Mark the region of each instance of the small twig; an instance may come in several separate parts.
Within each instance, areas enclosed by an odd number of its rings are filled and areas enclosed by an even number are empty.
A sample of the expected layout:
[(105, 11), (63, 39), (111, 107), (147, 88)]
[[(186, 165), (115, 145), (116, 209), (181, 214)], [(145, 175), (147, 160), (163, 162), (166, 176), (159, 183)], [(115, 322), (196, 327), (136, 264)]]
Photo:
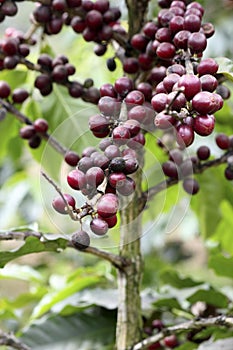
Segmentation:
[(59, 187), (46, 173), (41, 170), (41, 174), (53, 187), (60, 196), (64, 202), (66, 207), (67, 213), (70, 217), (71, 219), (75, 221), (79, 220), (79, 217), (78, 217), (76, 212), (75, 214), (69, 205), (64, 195)]
[(203, 318), (196, 320), (185, 322), (181, 324), (169, 327), (156, 334), (151, 336), (136, 344), (132, 347), (132, 350), (140, 350), (145, 349), (150, 345), (154, 343), (158, 342), (165, 338), (167, 336), (172, 334), (176, 334), (184, 332), (189, 332), (193, 330), (200, 330), (207, 327), (218, 326), (222, 327), (221, 326), (229, 328), (233, 327), (233, 317), (230, 317), (222, 315), (220, 316), (207, 318)]
[(1, 346), (6, 345), (4, 346), (9, 346), (12, 348), (20, 350), (30, 350), (32, 349), (18, 339), (11, 333), (7, 333), (0, 330), (0, 344)]
[[(130, 261), (116, 254), (110, 253), (106, 251), (95, 248), (90, 246), (83, 250), (79, 250), (75, 247), (73, 245), (71, 241), (72, 240), (67, 240), (67, 248), (72, 248), (77, 250), (83, 253), (88, 253), (98, 257), (105, 260), (109, 262), (115, 267), (122, 270), (129, 264), (130, 264)], [(39, 239), (40, 241), (42, 238), (44, 243), (46, 241), (46, 237), (43, 233), (34, 231), (30, 231), (28, 230), (26, 231), (12, 231), (0, 232), (0, 241), (19, 240), (25, 240), (29, 237), (35, 237)], [(52, 232), (51, 234), (45, 234), (53, 236)]]

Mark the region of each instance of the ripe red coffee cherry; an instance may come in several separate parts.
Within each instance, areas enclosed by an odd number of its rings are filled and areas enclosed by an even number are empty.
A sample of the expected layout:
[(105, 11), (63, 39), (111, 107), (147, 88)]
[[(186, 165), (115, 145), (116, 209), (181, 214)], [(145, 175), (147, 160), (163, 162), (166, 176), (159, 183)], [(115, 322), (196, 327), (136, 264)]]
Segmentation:
[(194, 126), (194, 131), (198, 134), (202, 136), (207, 136), (211, 134), (213, 132), (215, 124), (215, 119), (213, 115), (200, 115), (195, 118), (194, 119), (194, 123), (193, 128)]
[(71, 166), (76, 166), (78, 163), (80, 159), (80, 158), (76, 152), (72, 151), (68, 151), (65, 155), (65, 158), (64, 158), (67, 164), (69, 164)]
[[(69, 213), (67, 211), (66, 205), (62, 197), (60, 195), (53, 200), (52, 205), (55, 210), (61, 214), (65, 214)], [(68, 194), (64, 194), (64, 196), (69, 206), (71, 206), (74, 210), (76, 204), (75, 200), (72, 196)]]
[(87, 185), (85, 174), (81, 171), (76, 169), (69, 172), (69, 174), (67, 176), (67, 181), (71, 188), (75, 189), (76, 190), (80, 190), (86, 187), (86, 183)]
[(115, 215), (118, 209), (118, 201), (117, 196), (111, 193), (107, 193), (100, 198), (97, 204), (97, 212), (101, 217), (106, 218), (113, 217), (111, 216)]
[(174, 348), (178, 345), (178, 341), (176, 336), (175, 335), (172, 335), (168, 336), (164, 338), (164, 342), (165, 346), (169, 347), (170, 348)]
[(178, 144), (182, 147), (187, 147), (193, 143), (194, 139), (194, 133), (193, 128), (188, 125), (183, 124), (177, 127), (177, 140)]
[(97, 235), (101, 236), (106, 234), (108, 230), (108, 226), (107, 222), (103, 219), (98, 218), (94, 218), (90, 223), (90, 227), (93, 233), (95, 233)]
[(45, 119), (39, 118), (35, 120), (33, 125), (34, 125), (35, 130), (38, 132), (42, 133), (46, 133), (48, 129), (48, 123)]
[(0, 80), (0, 98), (6, 98), (10, 95), (11, 91), (10, 87), (8, 83), (2, 80), (1, 82)]
[(186, 192), (192, 195), (196, 194), (197, 192), (198, 194), (199, 189), (199, 185), (197, 181), (198, 180), (196, 180), (192, 178), (187, 178), (185, 179), (184, 179), (183, 183), (183, 187)]
[(201, 89), (201, 84), (200, 79), (196, 76), (192, 74), (186, 74), (181, 76), (177, 83), (177, 87), (179, 88), (183, 88), (184, 90), (183, 92), (187, 100), (191, 100)]

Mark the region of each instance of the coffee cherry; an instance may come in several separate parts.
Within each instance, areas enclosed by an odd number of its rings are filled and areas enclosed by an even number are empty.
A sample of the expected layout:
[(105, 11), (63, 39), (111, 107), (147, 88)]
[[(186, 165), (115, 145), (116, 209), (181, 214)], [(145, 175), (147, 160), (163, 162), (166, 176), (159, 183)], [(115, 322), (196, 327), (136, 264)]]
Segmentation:
[(184, 124), (177, 127), (177, 141), (179, 145), (183, 148), (183, 147), (187, 147), (193, 143), (194, 139), (194, 133), (193, 128), (188, 125), (187, 125)]
[(114, 158), (110, 161), (109, 166), (109, 171), (114, 172), (124, 172), (125, 168), (125, 162), (124, 158), (120, 157), (115, 157), (117, 158)]
[(111, 216), (115, 215), (118, 209), (118, 201), (117, 196), (111, 193), (107, 193), (101, 197), (97, 204), (97, 212), (101, 217), (106, 218), (113, 217)]
[(80, 190), (86, 187), (86, 183), (87, 184), (85, 175), (82, 171), (76, 169), (76, 170), (71, 170), (67, 176), (67, 181), (71, 188), (75, 189), (76, 190)]
[(201, 146), (197, 149), (197, 155), (200, 160), (207, 160), (209, 158), (210, 154), (210, 150), (208, 146), (203, 146), (205, 145)]
[(100, 236), (105, 235), (107, 232), (109, 227), (108, 226), (107, 222), (103, 219), (98, 218), (94, 218), (90, 223), (90, 227), (93, 233)]
[(207, 136), (211, 134), (213, 132), (215, 124), (215, 119), (213, 115), (200, 115), (195, 118), (194, 119), (194, 123), (193, 128), (194, 126), (194, 131), (198, 134), (202, 136)]
[(116, 226), (117, 222), (117, 215), (114, 215), (110, 217), (105, 218), (107, 217), (104, 218), (104, 219), (100, 216), (97, 217), (101, 219), (102, 219), (108, 224), (108, 228), (112, 228), (112, 227)]
[[(61, 214), (65, 214), (69, 213), (67, 211), (66, 205), (62, 197), (60, 195), (53, 200), (52, 205), (55, 210)], [(73, 208), (71, 209), (75, 209), (75, 204), (76, 204), (75, 200), (72, 196), (68, 194), (64, 194), (64, 198), (65, 198), (69, 206)]]
[(8, 83), (2, 80), (1, 82), (0, 80), (0, 98), (6, 98), (10, 95), (11, 91), (10, 87)]
[(133, 90), (133, 82), (130, 78), (124, 77), (120, 77), (122, 78), (118, 78), (115, 82), (114, 87), (116, 91), (120, 96), (125, 97), (129, 92)]
[(14, 90), (12, 94), (12, 99), (14, 103), (22, 103), (27, 99), (29, 95), (28, 91), (22, 88), (18, 88)]
[(35, 149), (39, 147), (41, 143), (41, 137), (39, 135), (35, 134), (35, 135), (31, 137), (28, 141), (28, 144), (30, 148)]
[(198, 193), (199, 189), (199, 185), (197, 181), (198, 180), (196, 180), (192, 178), (186, 178), (183, 182), (183, 187), (185, 191), (189, 194), (193, 195), (197, 193)]
[(176, 336), (175, 335), (172, 335), (165, 337), (163, 343), (164, 341), (165, 346), (169, 347), (170, 348), (174, 348), (178, 346), (178, 341)]
[(83, 230), (81, 230), (72, 234), (71, 238), (71, 242), (74, 247), (79, 250), (83, 250), (87, 248), (90, 244), (90, 238), (87, 232)]
[(208, 59), (203, 59), (199, 64), (197, 68), (197, 71), (200, 77), (201, 76), (207, 74), (209, 74), (213, 75), (213, 74), (217, 73), (218, 69), (218, 65), (216, 61), (215, 60), (211, 58), (206, 58)]
[(134, 91), (129, 92), (125, 98), (125, 102), (128, 104), (144, 105), (142, 104), (145, 102), (145, 98), (142, 92), (141, 92), (137, 90), (132, 90)]
[(119, 186), (117, 184), (117, 189), (118, 193), (124, 196), (129, 196), (134, 193), (136, 185), (134, 180), (131, 178), (127, 176), (123, 184)]
[(68, 151), (65, 155), (64, 159), (68, 165), (69, 164), (71, 166), (76, 166), (78, 163), (80, 159), (80, 158), (76, 152), (72, 151)]
[(172, 178), (176, 178), (177, 180), (178, 176), (178, 171), (177, 167), (175, 163), (171, 161), (167, 161), (162, 164), (162, 169), (165, 175)]
[(100, 167), (92, 167), (88, 169), (86, 173), (86, 180), (88, 185), (95, 188), (99, 186), (103, 181), (105, 177), (105, 175), (103, 171)]
[(184, 90), (183, 92), (187, 100), (191, 100), (201, 89), (201, 84), (200, 79), (196, 76), (192, 74), (186, 74), (182, 76), (178, 79), (177, 86), (179, 88), (183, 88)]
[(156, 330), (161, 331), (164, 327), (164, 323), (159, 319), (155, 319), (151, 322), (153, 323), (151, 324), (153, 329), (158, 329)]
[(227, 150), (230, 146), (230, 140), (228, 136), (222, 133), (220, 134), (218, 134), (215, 139), (216, 143), (220, 149)]
[(108, 70), (112, 72), (116, 70), (117, 67), (116, 62), (114, 58), (110, 58), (109, 59), (108, 58), (106, 62), (107, 68), (110, 69)]
[(180, 165), (183, 161), (183, 156), (182, 152), (178, 149), (172, 149), (169, 153), (169, 159), (175, 163), (176, 165)]
[(35, 130), (40, 133), (46, 133), (48, 129), (48, 123), (45, 119), (39, 118), (35, 120), (33, 125), (34, 125)]
[(35, 129), (33, 125), (27, 125), (21, 128), (19, 133), (21, 138), (26, 139), (28, 140), (32, 138), (36, 133)]
[(233, 180), (233, 170), (231, 166), (228, 166), (225, 170), (224, 174), (226, 179), (230, 181)]
[(113, 140), (116, 145), (122, 145), (127, 143), (128, 139), (130, 139), (131, 135), (130, 136), (130, 131), (125, 127), (123, 126), (119, 126), (115, 128), (112, 133)]

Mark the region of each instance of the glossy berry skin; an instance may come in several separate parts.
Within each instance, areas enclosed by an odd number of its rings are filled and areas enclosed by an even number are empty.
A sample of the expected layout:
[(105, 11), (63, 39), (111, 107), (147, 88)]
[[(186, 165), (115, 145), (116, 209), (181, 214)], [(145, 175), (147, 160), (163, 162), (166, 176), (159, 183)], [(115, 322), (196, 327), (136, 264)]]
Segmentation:
[(200, 79), (196, 76), (192, 74), (186, 74), (182, 76), (181, 76), (177, 83), (178, 88), (183, 88), (184, 90), (183, 92), (187, 100), (191, 100), (201, 89), (201, 84)]
[(197, 181), (195, 179), (191, 178), (188, 178), (184, 179), (183, 183), (183, 187), (185, 191), (189, 194), (193, 195), (197, 193), (198, 193), (199, 189), (199, 185)]
[(104, 220), (108, 224), (108, 228), (114, 228), (112, 227), (116, 226), (117, 222), (117, 215), (113, 215), (113, 216), (107, 218), (105, 217), (104, 219), (99, 216), (98, 216), (99, 218)]
[(219, 99), (221, 99), (222, 98), (218, 95), (207, 91), (203, 91), (198, 93), (193, 97), (192, 102), (192, 106), (195, 110), (197, 112), (200, 114), (210, 114), (214, 113), (218, 110), (219, 110), (221, 106), (219, 104)]
[(176, 50), (174, 45), (168, 42), (162, 42), (158, 47), (156, 51), (157, 56), (162, 59), (170, 59), (174, 57), (175, 55)]
[(112, 135), (114, 143), (118, 145), (123, 145), (123, 144), (127, 143), (128, 139), (130, 139), (131, 135), (129, 130), (123, 126), (118, 126), (113, 130)]
[(201, 146), (197, 149), (197, 155), (200, 160), (207, 160), (210, 156), (210, 152), (211, 154), (209, 147), (207, 146), (203, 146), (205, 145)]
[(193, 128), (188, 125), (183, 124), (178, 127), (177, 128), (177, 141), (179, 145), (183, 148), (183, 147), (187, 147), (193, 143), (194, 139), (194, 133)]
[(198, 134), (202, 136), (207, 136), (211, 134), (213, 132), (215, 124), (215, 119), (213, 115), (200, 115), (195, 118), (194, 119), (194, 131)]
[(116, 173), (111, 173), (109, 176), (108, 181), (110, 185), (114, 188), (118, 188), (117, 189), (124, 185), (124, 183), (126, 179), (126, 175), (122, 172), (118, 172)]
[(120, 96), (125, 97), (129, 92), (133, 90), (134, 85), (132, 80), (129, 78), (125, 77), (121, 77), (116, 80), (114, 86), (116, 91)]
[(229, 137), (225, 134), (221, 133), (222, 134), (218, 134), (215, 139), (217, 146), (221, 149), (225, 150), (229, 149), (230, 145), (230, 141)]
[(27, 90), (20, 88), (14, 90), (12, 95), (12, 99), (14, 103), (22, 103), (28, 98), (29, 94), (27, 91)]
[(87, 184), (93, 187), (98, 187), (103, 181), (105, 177), (104, 171), (101, 168), (97, 167), (91, 167), (91, 168), (87, 170), (86, 175)]
[(97, 204), (97, 212), (101, 217), (106, 218), (113, 217), (111, 216), (115, 215), (118, 209), (118, 201), (117, 196), (111, 193), (107, 193), (100, 198)]
[(27, 125), (21, 128), (19, 133), (21, 138), (29, 140), (29, 139), (33, 137), (36, 133), (35, 129), (33, 125)]
[(80, 230), (80, 231), (73, 233), (71, 237), (71, 242), (75, 248), (79, 250), (83, 250), (87, 248), (90, 244), (90, 238), (87, 232), (83, 230)]
[(87, 183), (86, 180), (85, 174), (81, 171), (76, 169), (69, 172), (67, 177), (67, 181), (71, 188), (76, 189), (74, 190), (79, 190), (85, 188)]
[(127, 176), (124, 182), (121, 186), (117, 186), (117, 192), (123, 196), (129, 196), (134, 193), (136, 185), (134, 180), (131, 178)]
[(76, 152), (72, 151), (68, 151), (65, 155), (64, 159), (68, 165), (69, 164), (71, 166), (76, 166), (78, 163), (80, 159), (80, 158)]
[(40, 133), (46, 133), (48, 129), (48, 123), (45, 119), (41, 118), (39, 118), (35, 120), (33, 125), (34, 125), (35, 130)]
[(137, 90), (132, 90), (134, 91), (129, 92), (126, 97), (125, 100), (126, 103), (129, 104), (136, 105), (134, 104), (138, 105), (142, 105), (145, 101), (145, 98), (142, 92), (141, 92)]
[(90, 227), (93, 233), (100, 236), (105, 235), (107, 232), (109, 227), (108, 226), (107, 222), (105, 220), (98, 218), (94, 218), (90, 223)]
[(166, 162), (162, 164), (162, 169), (165, 175), (172, 178), (176, 178), (177, 180), (178, 176), (178, 171), (177, 167), (175, 163), (171, 161), (166, 161)]
[(0, 80), (0, 98), (6, 98), (10, 95), (11, 91), (10, 87), (8, 83), (2, 80), (1, 82)]
[(200, 77), (201, 76), (207, 74), (209, 74), (213, 75), (213, 74), (217, 73), (218, 69), (218, 65), (216, 61), (215, 60), (211, 58), (206, 58), (208, 59), (203, 59), (199, 64), (197, 68), (197, 71)]
[[(55, 210), (61, 214), (67, 214), (66, 205), (62, 197), (60, 195), (53, 200), (52, 205)], [(68, 194), (64, 194), (64, 198), (65, 198), (69, 206), (73, 209), (75, 208), (75, 204), (76, 204), (75, 200), (72, 196)]]
[(233, 180), (233, 171), (231, 166), (228, 166), (225, 170), (224, 174), (226, 179), (230, 181)]

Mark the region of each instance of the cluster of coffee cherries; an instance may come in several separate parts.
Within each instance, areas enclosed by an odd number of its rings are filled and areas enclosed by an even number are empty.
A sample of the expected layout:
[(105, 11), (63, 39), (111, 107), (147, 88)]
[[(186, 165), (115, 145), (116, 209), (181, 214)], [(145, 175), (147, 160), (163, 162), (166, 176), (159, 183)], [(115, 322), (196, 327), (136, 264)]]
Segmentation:
[[(11, 0), (1, 0), (0, 3), (0, 22), (3, 22), (5, 19), (5, 17), (11, 17), (17, 14), (18, 10), (18, 7), (16, 2), (17, 0), (13, 1)], [(18, 0), (19, 1), (21, 0)]]
[(35, 87), (38, 88), (42, 96), (47, 96), (52, 92), (53, 88), (53, 83), (61, 84), (67, 86), (70, 96), (77, 98), (81, 97), (83, 100), (97, 104), (99, 97), (99, 90), (93, 87), (93, 82), (90, 78), (82, 84), (77, 81), (69, 81), (69, 77), (74, 74), (76, 70), (73, 64), (71, 64), (66, 56), (62, 54), (58, 55), (54, 58), (47, 54), (41, 54), (38, 59), (36, 63), (40, 66), (40, 70), (43, 71), (35, 80)]
[[(30, 46), (25, 42), (24, 38), (24, 34), (20, 31), (10, 27), (6, 29), (4, 38), (0, 40), (0, 70), (7, 69), (13, 69), (24, 59), (29, 55), (30, 51)], [(34, 44), (34, 42), (32, 43), (30, 44)]]
[(29, 147), (35, 149), (39, 147), (41, 143), (42, 139), (43, 136), (47, 133), (48, 127), (48, 123), (45, 119), (41, 118), (37, 118), (34, 122), (24, 126), (20, 129), (19, 133), (21, 138), (29, 141), (28, 142)]
[(27, 90), (23, 88), (17, 88), (12, 91), (9, 85), (6, 81), (2, 80), (0, 82), (0, 98), (5, 99), (11, 99), (12, 101), (12, 103), (22, 103), (28, 98), (29, 94)]
[[(163, 9), (159, 11), (158, 15), (156, 20), (146, 23), (143, 28), (141, 33), (135, 34), (131, 39), (130, 43), (133, 49), (137, 51), (136, 57), (127, 57), (124, 62), (123, 68), (126, 73), (136, 73), (139, 71), (150, 71), (155, 65), (166, 66), (170, 65), (173, 60), (177, 61), (181, 60), (182, 53), (189, 51), (193, 55), (201, 56), (207, 45), (207, 38), (211, 37), (214, 33), (214, 26), (210, 23), (202, 23), (202, 19), (204, 12), (203, 7), (197, 2), (192, 2), (186, 6), (185, 1), (167, 1), (163, 5)], [(153, 82), (153, 70), (148, 76), (148, 80)]]
[[(76, 167), (67, 174), (67, 182), (72, 189), (79, 191), (92, 202), (94, 198), (95, 204), (85, 205), (82, 209), (76, 208), (76, 203), (74, 197), (68, 194), (64, 194), (68, 205), (73, 213), (77, 214), (77, 218), (81, 220), (88, 215), (91, 215), (90, 228), (93, 233), (98, 236), (102, 236), (106, 234), (110, 228), (114, 227), (117, 223), (117, 213), (121, 196), (126, 197), (132, 195), (135, 190), (135, 181), (129, 175), (137, 171), (139, 165), (135, 149), (126, 144), (127, 139), (112, 137), (105, 138), (99, 142), (98, 149), (90, 146), (83, 150), (81, 157), (71, 150), (66, 154), (65, 159), (67, 163)], [(76, 243), (74, 245), (80, 249), (84, 248), (90, 244), (87, 244), (89, 235), (86, 231), (80, 230), (72, 236)], [(62, 214), (68, 214), (66, 202), (59, 196), (53, 200), (53, 206), (55, 210)], [(137, 129), (139, 124), (133, 122), (128, 124), (128, 131)], [(87, 243), (83, 244), (84, 240)]]
[[(175, 348), (179, 346), (179, 342), (176, 335), (172, 334), (167, 336), (161, 341), (156, 342), (152, 344), (147, 347), (147, 350), (161, 350), (165, 348), (167, 349), (167, 348), (171, 349)], [(149, 325), (147, 325), (144, 329), (144, 333), (145, 331), (146, 335), (151, 336), (154, 334), (155, 334), (164, 330), (165, 326), (162, 320), (160, 319), (155, 319), (151, 321)]]
[(52, 0), (48, 5), (42, 4), (36, 7), (33, 13), (33, 17), (35, 22), (43, 26), (46, 34), (58, 34), (61, 30), (64, 24), (66, 25), (70, 25), (76, 33), (82, 33), (83, 38), (87, 41), (94, 41), (100, 44), (97, 53), (105, 54), (106, 48), (106, 44), (113, 36), (114, 25), (117, 26), (117, 22), (121, 15), (120, 10), (116, 7), (110, 7), (109, 0), (98, 0), (94, 2), (89, 0)]

